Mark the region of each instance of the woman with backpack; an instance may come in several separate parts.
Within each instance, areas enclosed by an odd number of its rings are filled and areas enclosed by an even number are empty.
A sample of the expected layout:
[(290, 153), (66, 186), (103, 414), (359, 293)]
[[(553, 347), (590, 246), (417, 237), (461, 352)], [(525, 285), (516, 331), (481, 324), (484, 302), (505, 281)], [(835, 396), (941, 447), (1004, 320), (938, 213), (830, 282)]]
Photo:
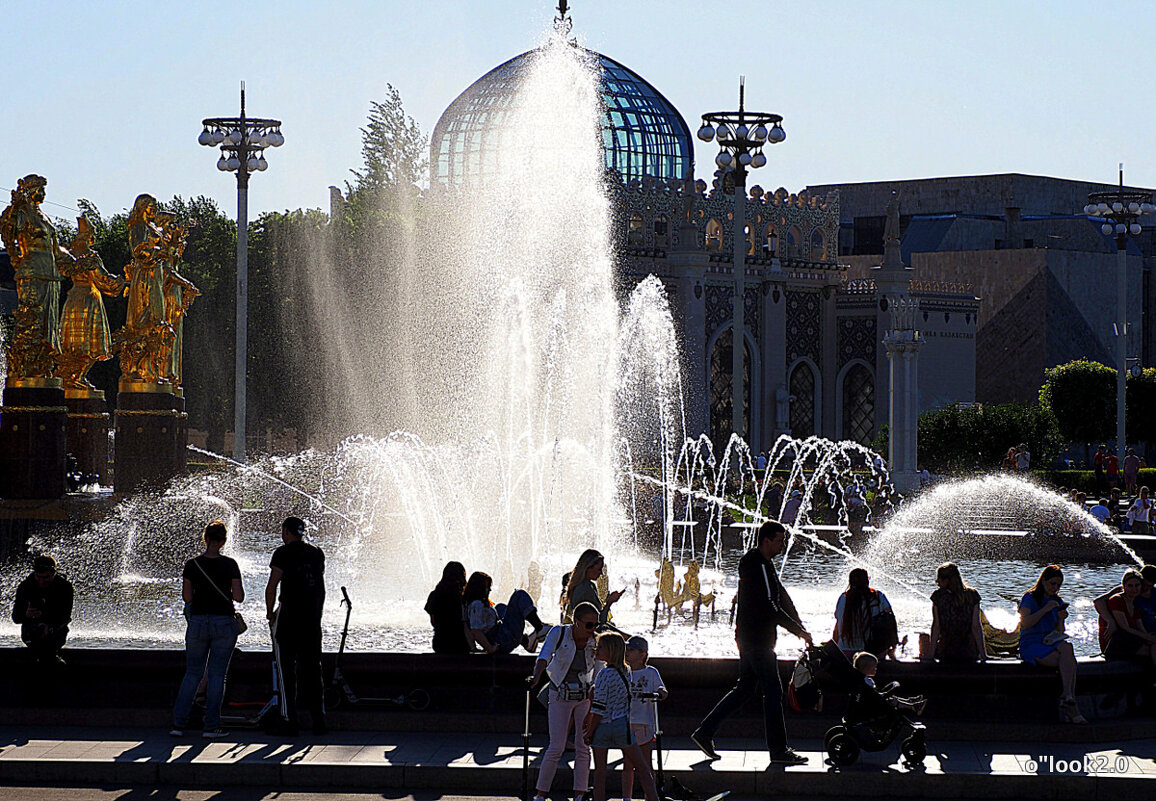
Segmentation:
[(832, 637), (844, 653), (851, 655), (857, 652), (868, 651), (880, 658), (892, 652), (898, 641), (894, 615), (889, 601), (882, 592), (870, 587), (868, 572), (862, 568), (856, 568), (850, 571), (848, 589), (839, 596), (835, 612), (836, 623)]

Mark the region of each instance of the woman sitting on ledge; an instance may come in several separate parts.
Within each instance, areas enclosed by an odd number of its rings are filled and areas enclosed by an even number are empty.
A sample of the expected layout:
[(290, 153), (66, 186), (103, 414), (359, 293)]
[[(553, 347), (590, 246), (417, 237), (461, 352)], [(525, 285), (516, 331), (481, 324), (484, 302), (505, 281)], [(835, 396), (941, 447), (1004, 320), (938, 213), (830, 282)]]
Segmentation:
[(1058, 594), (1063, 582), (1063, 573), (1058, 565), (1050, 565), (1045, 567), (1033, 586), (1020, 600), (1019, 613), (1021, 617), (1019, 647), (1021, 659), (1026, 663), (1059, 669), (1062, 686), (1060, 708), (1068, 722), (1082, 724), (1088, 722), (1080, 713), (1074, 695), (1077, 666), (1073, 648), (1064, 630), (1068, 604)]
[[(1110, 660), (1115, 660), (1139, 658), (1156, 666), (1156, 634), (1149, 633), (1144, 624), (1142, 607), (1145, 601), (1141, 596), (1144, 584), (1141, 572), (1131, 567), (1123, 575), (1120, 592), (1112, 595), (1105, 603), (1115, 625), (1103, 650), (1105, 657)], [(1107, 628), (1102, 624), (1102, 630)]]
[(948, 561), (937, 568), (936, 581), (938, 588), (931, 596), (933, 607), (933, 620), (931, 630), (932, 653), (935, 659), (942, 662), (965, 662), (986, 661), (986, 649), (980, 619), (980, 597), (978, 592), (966, 584), (957, 565)]
[[(494, 605), (489, 598), (493, 579), (487, 574), (475, 571), (469, 578), (463, 595), (470, 634), (474, 642), (489, 654), (509, 654), (520, 644), (529, 652), (534, 652), (551, 629), (539, 619), (533, 600), (525, 590), (517, 589), (511, 594), (508, 604)], [(528, 637), (524, 633), (525, 622), (532, 624), (533, 631)]]

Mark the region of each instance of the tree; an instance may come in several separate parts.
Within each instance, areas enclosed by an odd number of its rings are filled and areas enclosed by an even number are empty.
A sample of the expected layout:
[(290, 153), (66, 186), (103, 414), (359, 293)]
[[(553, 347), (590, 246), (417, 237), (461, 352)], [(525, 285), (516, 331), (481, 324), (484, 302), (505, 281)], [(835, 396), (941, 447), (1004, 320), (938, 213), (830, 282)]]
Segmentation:
[(1086, 444), (1108, 439), (1113, 435), (1116, 416), (1116, 371), (1102, 364), (1086, 360), (1077, 360), (1045, 370), (1045, 380), (1039, 394), (1040, 404), (1053, 415), (1063, 440), (1075, 443)]
[(362, 130), (362, 152), (364, 168), (351, 171), (357, 179), (356, 186), (348, 187), (350, 195), (366, 193), (376, 195), (387, 189), (392, 190), (399, 188), (415, 189), (424, 178), (427, 168), (427, 140), (412, 117), (405, 114), (400, 94), (391, 84), (387, 84), (387, 96), (384, 102), (372, 101), (367, 125)]
[(1126, 416), (1127, 434), (1133, 442), (1156, 442), (1156, 415), (1152, 414), (1156, 406), (1156, 368), (1145, 368), (1139, 376), (1128, 376), (1126, 383)]

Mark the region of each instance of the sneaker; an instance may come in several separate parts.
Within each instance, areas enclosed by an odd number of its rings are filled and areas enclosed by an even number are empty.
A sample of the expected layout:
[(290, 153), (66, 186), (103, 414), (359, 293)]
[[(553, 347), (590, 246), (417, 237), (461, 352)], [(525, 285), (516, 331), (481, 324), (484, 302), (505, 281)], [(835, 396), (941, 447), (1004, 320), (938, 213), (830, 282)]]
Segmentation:
[(180, 728), (175, 727), (170, 729), (168, 733), (170, 737), (182, 737), (185, 735), (185, 731)]
[(804, 755), (800, 754), (788, 747), (781, 751), (771, 754), (771, 764), (794, 765), (800, 765), (807, 764), (808, 760)]
[(202, 737), (205, 739), (219, 739), (227, 736), (227, 731), (220, 727), (210, 729), (203, 730)]
[(532, 652), (536, 652), (540, 644), (544, 642), (552, 627), (548, 624), (544, 624), (530, 636), (526, 645), (526, 650)]
[(689, 735), (691, 740), (710, 760), (717, 760), (721, 759), (720, 755), (714, 750), (713, 738), (706, 736), (701, 730), (697, 729)]

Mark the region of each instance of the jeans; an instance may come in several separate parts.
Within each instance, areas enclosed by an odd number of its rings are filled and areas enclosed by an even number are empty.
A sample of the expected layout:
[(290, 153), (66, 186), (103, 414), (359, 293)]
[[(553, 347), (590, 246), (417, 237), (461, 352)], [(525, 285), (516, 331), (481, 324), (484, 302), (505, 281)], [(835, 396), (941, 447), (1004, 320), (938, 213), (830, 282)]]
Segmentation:
[(280, 679), (283, 720), (291, 726), (298, 725), (298, 710), (302, 705), (310, 711), (313, 725), (319, 727), (324, 721), (323, 684), (321, 665), (321, 626), (319, 620), (293, 620), (282, 615), (278, 620), (276, 631), (277, 663)]
[(495, 611), (501, 620), (494, 634), (494, 639), (500, 652), (508, 654), (521, 644), (525, 626), (526, 617), (536, 611), (536, 607), (531, 597), (525, 590), (517, 589), (511, 594), (508, 604), (495, 604)]
[(65, 643), (69, 630), (67, 625), (54, 627), (39, 623), (24, 623), (21, 628), (21, 639), (28, 647), (37, 661), (50, 660), (58, 656)]
[(187, 726), (197, 689), (207, 669), (206, 708), (204, 718), (204, 729), (209, 730), (219, 727), (227, 669), (237, 640), (237, 623), (232, 615), (194, 615), (189, 618), (186, 634), (187, 665), (174, 708), (173, 717), (174, 727), (180, 729)]
[(787, 747), (785, 723), (782, 701), (782, 688), (777, 666), (777, 659), (772, 644), (755, 645), (739, 642), (740, 676), (733, 687), (699, 725), (699, 731), (712, 740), (723, 719), (740, 706), (760, 687), (762, 691), (766, 740), (769, 751), (773, 754), (781, 751)]
[(567, 735), (572, 719), (575, 749), (574, 766), (574, 793), (586, 793), (589, 787), (589, 772), (591, 757), (590, 746), (584, 742), (582, 727), (590, 707), (590, 700), (564, 701), (552, 687), (549, 691), (548, 719), (549, 731), (549, 744), (543, 756), (536, 787), (542, 794), (548, 794), (566, 744)]

